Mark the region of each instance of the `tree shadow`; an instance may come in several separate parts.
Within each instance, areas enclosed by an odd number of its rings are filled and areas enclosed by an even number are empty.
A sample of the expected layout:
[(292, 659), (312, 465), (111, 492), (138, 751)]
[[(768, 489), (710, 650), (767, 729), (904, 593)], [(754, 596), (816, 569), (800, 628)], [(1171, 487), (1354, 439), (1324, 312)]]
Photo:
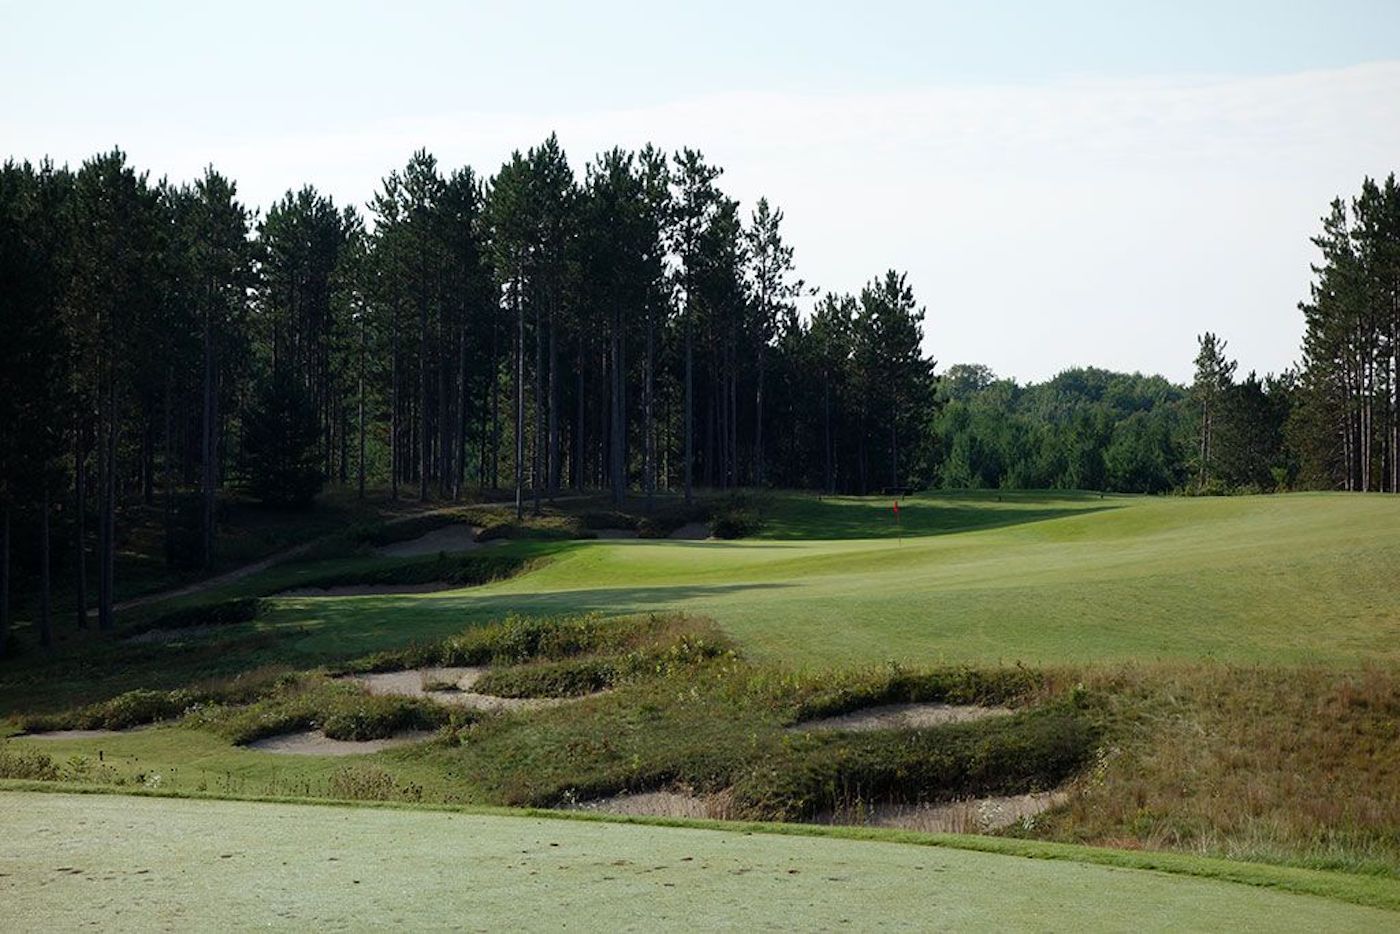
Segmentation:
[[(893, 498), (878, 501), (845, 499), (812, 500), (779, 508), (764, 517), (763, 538), (783, 542), (811, 540), (887, 539), (900, 537), (926, 537), (1000, 528), (1084, 515), (1122, 508), (1124, 503), (1105, 500), (1101, 504), (1080, 506), (1066, 505), (1023, 506), (1024, 498), (995, 501), (988, 495), (969, 499), (932, 501), (915, 499), (900, 502), (897, 520), (893, 507)], [(1083, 495), (1055, 497), (1059, 499), (1088, 499)]]

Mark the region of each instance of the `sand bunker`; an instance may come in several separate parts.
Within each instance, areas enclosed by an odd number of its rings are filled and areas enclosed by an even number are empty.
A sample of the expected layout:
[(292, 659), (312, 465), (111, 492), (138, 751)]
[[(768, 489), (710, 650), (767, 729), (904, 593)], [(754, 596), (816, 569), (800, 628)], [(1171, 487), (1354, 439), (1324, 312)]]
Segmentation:
[[(810, 823), (886, 827), (930, 833), (985, 833), (1000, 830), (1069, 801), (1069, 792), (1060, 790), (1010, 796), (993, 796), (921, 805), (875, 804), (817, 815)], [(681, 789), (622, 794), (566, 805), (565, 809), (592, 811), (610, 814), (676, 818), (729, 819), (733, 814), (728, 792), (703, 795)]]
[(618, 528), (592, 529), (591, 531), (596, 539), (605, 540), (613, 540), (636, 539), (639, 537), (637, 531), (632, 529)]
[(394, 543), (376, 549), (376, 554), (387, 557), (413, 557), (443, 553), (458, 553), (472, 550), (482, 547), (484, 543), (479, 542), (475, 539), (482, 529), (462, 524), (455, 524), (438, 528), (412, 540)]
[(431, 731), (412, 731), (398, 734), (387, 738), (363, 741), (350, 741), (331, 739), (320, 731), (305, 731), (265, 738), (249, 743), (246, 748), (277, 754), (338, 757), (373, 753), (381, 750), (425, 741), (435, 734)]
[(985, 833), (1003, 829), (1069, 801), (1068, 791), (1059, 790), (1008, 796), (993, 796), (949, 802), (914, 805), (878, 804), (848, 810), (835, 814), (819, 815), (814, 822), (832, 824), (876, 826), (930, 833)]
[(488, 669), (484, 667), (443, 667), (347, 676), (346, 680), (351, 680), (361, 685), (371, 694), (426, 698), (439, 702), (481, 711), (532, 710), (566, 703), (579, 698), (508, 698), (471, 692), (471, 687)]
[(588, 811), (610, 814), (680, 818), (724, 819), (730, 814), (729, 797), (725, 793), (701, 795), (685, 790), (670, 790), (621, 794), (572, 804), (565, 809)]
[(1013, 713), (1010, 709), (968, 705), (953, 705), (938, 703), (906, 703), (871, 707), (836, 716), (802, 722), (790, 728), (795, 731), (867, 731), (927, 728), (946, 724), (965, 722)]
[(704, 522), (693, 522), (682, 526), (671, 532), (667, 538), (681, 540), (705, 540), (710, 538), (710, 529)]
[(322, 588), (310, 587), (294, 588), (279, 592), (276, 597), (315, 597), (418, 594), (438, 592), (455, 589), (460, 589), (459, 585), (442, 582), (430, 582), (418, 584), (353, 585), (344, 585)]

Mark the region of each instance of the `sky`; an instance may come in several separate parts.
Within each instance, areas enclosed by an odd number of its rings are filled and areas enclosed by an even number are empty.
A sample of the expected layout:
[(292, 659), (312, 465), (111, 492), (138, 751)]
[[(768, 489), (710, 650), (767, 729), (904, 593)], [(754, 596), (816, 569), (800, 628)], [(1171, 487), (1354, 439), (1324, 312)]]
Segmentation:
[(468, 164), (490, 176), (509, 155), (557, 132), (576, 169), (610, 146), (696, 147), (726, 170), (720, 183), (749, 210), (761, 195), (782, 209), (801, 277), (823, 290), (853, 292), (888, 268), (906, 271), (926, 314), (926, 347), (941, 365), (977, 362), (1022, 381), (1046, 379), (1068, 366), (1090, 365), (1190, 379), (1198, 333), (1222, 334), (1243, 371), (1280, 372), (1296, 359), (1319, 219), (1334, 197), (1354, 195), (1364, 178), (1400, 170), (1400, 1), (1296, 2), (847, 2), (567, 3), (23, 2), (0, 0), (0, 156), (71, 163), (117, 144), (154, 177), (193, 179), (209, 164), (237, 180), (244, 202), (262, 207), (309, 182), (344, 204), (365, 205), (385, 174), (425, 146), (447, 167)]

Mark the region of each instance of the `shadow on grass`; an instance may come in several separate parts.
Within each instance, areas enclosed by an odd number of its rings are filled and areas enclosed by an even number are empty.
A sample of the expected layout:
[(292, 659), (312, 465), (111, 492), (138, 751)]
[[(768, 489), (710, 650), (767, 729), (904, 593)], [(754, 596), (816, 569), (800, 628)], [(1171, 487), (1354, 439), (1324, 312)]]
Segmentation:
[(52, 712), (104, 700), (133, 689), (171, 690), (205, 679), (229, 677), (268, 665), (307, 669), (379, 650), (443, 638), (467, 628), (515, 613), (530, 616), (578, 615), (593, 612), (616, 615), (662, 611), (683, 601), (744, 591), (788, 587), (780, 583), (737, 584), (587, 589), (525, 594), (476, 594), (470, 587), (455, 597), (451, 591), (421, 599), (390, 595), (331, 598), (288, 598), (257, 622), (226, 626), (208, 638), (145, 644), (96, 640), (49, 657), (33, 652), (0, 666), (0, 716)]
[(597, 612), (608, 616), (670, 611), (691, 600), (718, 597), (748, 591), (781, 589), (797, 586), (791, 583), (758, 582), (737, 584), (689, 585), (579, 589), (522, 593), (463, 594), (456, 598), (451, 591), (408, 601), (396, 596), (364, 596), (333, 599), (308, 598), (291, 601), (268, 618), (268, 624), (277, 629), (289, 629), (301, 635), (293, 645), (306, 663), (320, 663), (385, 648), (444, 637), (469, 626), (515, 614), (526, 616), (580, 615)]
[[(1085, 494), (1044, 494), (1042, 500), (1058, 500), (1061, 504), (1036, 505), (1034, 499), (1021, 495), (990, 493), (900, 500), (897, 522), (892, 497), (879, 499), (861, 498), (810, 499), (778, 501), (763, 517), (762, 539), (781, 541), (832, 539), (871, 539), (932, 536), (1016, 526), (1122, 508), (1122, 503)], [(1072, 505), (1065, 501), (1084, 501), (1085, 505)]]

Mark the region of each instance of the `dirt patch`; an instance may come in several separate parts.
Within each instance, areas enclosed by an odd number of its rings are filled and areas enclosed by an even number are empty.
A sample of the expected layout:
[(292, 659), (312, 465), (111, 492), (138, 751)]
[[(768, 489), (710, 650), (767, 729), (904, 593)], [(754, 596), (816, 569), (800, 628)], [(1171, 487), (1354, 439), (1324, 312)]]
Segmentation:
[(886, 827), (930, 833), (986, 833), (1001, 830), (1067, 802), (1070, 794), (1063, 790), (1008, 796), (995, 796), (921, 805), (878, 804), (859, 807), (832, 814), (820, 815), (812, 821), (816, 823)]
[(483, 667), (445, 667), (347, 676), (347, 680), (351, 680), (361, 685), (371, 694), (426, 698), (442, 703), (483, 711), (534, 710), (570, 702), (579, 698), (507, 698), (473, 692), (470, 687), (489, 669)]
[(905, 703), (871, 707), (836, 716), (802, 722), (790, 728), (794, 731), (846, 731), (857, 732), (882, 730), (917, 729), (1007, 715), (1013, 712), (1009, 709), (969, 705), (953, 705), (938, 703)]
[(443, 553), (458, 553), (474, 550), (482, 547), (483, 543), (477, 541), (476, 537), (480, 532), (481, 528), (460, 524), (454, 524), (433, 530), (415, 539), (389, 544), (376, 549), (376, 554), (386, 557), (413, 557)]
[(706, 523), (700, 522), (693, 522), (684, 525), (671, 532), (668, 538), (679, 540), (706, 540), (710, 538), (710, 530)]
[(276, 597), (319, 597), (417, 594), (438, 592), (460, 588), (460, 586), (444, 582), (430, 582), (418, 584), (352, 585), (344, 585), (322, 588), (310, 587), (294, 588), (276, 593)]
[(730, 813), (729, 796), (725, 793), (702, 795), (686, 789), (620, 794), (566, 805), (565, 809), (624, 815), (682, 818), (725, 819)]
[(618, 528), (592, 529), (594, 537), (601, 540), (615, 540), (636, 539), (639, 537), (637, 531), (632, 529)]
[(435, 734), (431, 731), (414, 731), (402, 733), (383, 739), (360, 741), (335, 740), (318, 731), (306, 731), (263, 738), (247, 744), (246, 748), (277, 754), (339, 757), (374, 753), (381, 750), (425, 741)]

